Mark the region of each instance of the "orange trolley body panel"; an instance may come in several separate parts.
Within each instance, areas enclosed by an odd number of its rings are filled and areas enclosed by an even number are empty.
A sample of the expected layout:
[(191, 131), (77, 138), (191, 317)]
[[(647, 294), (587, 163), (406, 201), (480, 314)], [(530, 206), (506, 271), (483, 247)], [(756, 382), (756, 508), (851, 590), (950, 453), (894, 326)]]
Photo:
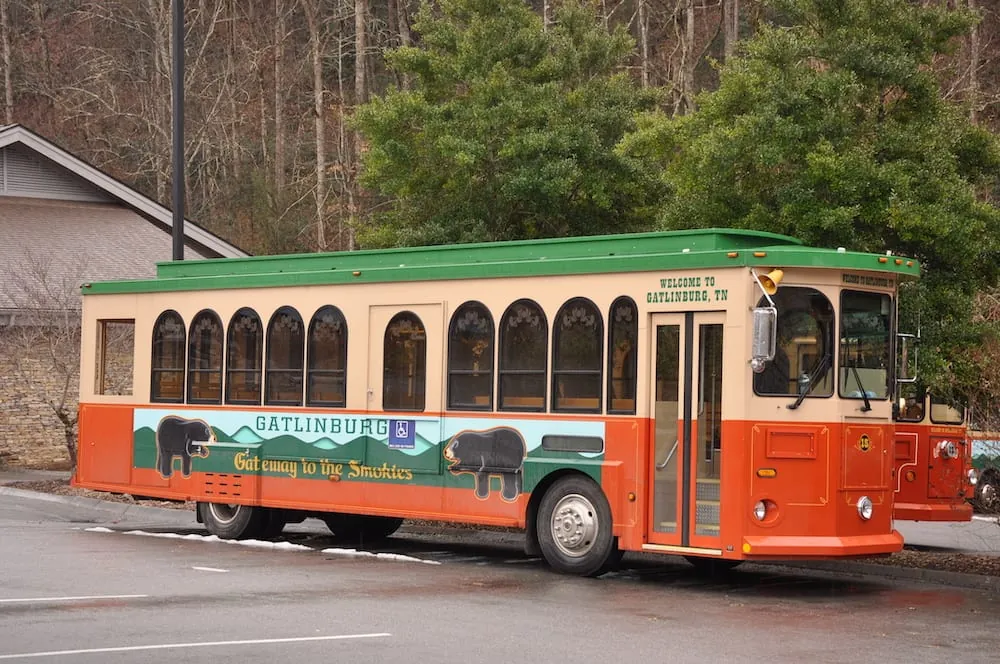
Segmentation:
[(896, 422), (893, 451), (894, 467), (894, 518), (899, 520), (960, 522), (972, 520), (973, 509), (967, 499), (973, 496), (967, 473), (972, 467), (965, 426), (935, 424), (926, 419), (921, 422)]

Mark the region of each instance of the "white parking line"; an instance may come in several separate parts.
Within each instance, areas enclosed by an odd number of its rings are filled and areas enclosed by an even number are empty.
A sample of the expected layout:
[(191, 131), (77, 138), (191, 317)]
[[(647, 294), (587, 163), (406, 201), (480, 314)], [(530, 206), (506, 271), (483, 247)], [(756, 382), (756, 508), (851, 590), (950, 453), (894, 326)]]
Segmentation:
[(975, 520), (990, 522), (995, 522), (999, 521), (997, 516), (992, 516), (974, 515), (972, 518)]
[(228, 641), (163, 644), (71, 650), (51, 651), (0, 655), (0, 660), (60, 656), (151, 650), (160, 650), (190, 648), (290, 643), (341, 640), (372, 638), (391, 637), (391, 633), (373, 633), (369, 634), (337, 635), (324, 636)]
[(21, 598), (16, 598), (0, 599), (0, 603), (18, 603), (68, 601), (80, 601), (110, 599), (124, 599), (145, 598), (149, 595), (141, 594), (133, 595), (112, 595), (90, 596), (75, 596), (53, 597)]
[(209, 572), (225, 573), (229, 573), (229, 570), (217, 568), (197, 566), (192, 566), (193, 570)]

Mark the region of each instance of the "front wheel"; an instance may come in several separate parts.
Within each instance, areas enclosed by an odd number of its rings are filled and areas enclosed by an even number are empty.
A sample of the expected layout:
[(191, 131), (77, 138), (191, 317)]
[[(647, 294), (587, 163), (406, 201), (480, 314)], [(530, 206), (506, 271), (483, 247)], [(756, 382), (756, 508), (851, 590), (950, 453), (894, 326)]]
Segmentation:
[(223, 539), (246, 539), (255, 538), (261, 535), (268, 525), (269, 521), (268, 509), (243, 505), (216, 503), (198, 503), (198, 508), (202, 521), (209, 533)]
[(617, 558), (617, 547), (612, 532), (612, 517), (609, 504), (600, 487), (591, 479), (583, 476), (569, 476), (556, 481), (545, 493), (539, 506), (537, 525), (539, 545), (543, 556), (550, 566), (558, 572), (583, 576), (597, 576), (607, 571)]

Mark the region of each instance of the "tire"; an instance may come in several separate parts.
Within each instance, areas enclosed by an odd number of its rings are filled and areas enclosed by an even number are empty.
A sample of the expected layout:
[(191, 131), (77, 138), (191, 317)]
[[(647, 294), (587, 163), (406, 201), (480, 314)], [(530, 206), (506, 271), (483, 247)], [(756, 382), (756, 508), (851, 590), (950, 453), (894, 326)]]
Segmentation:
[(696, 572), (700, 575), (713, 577), (722, 576), (739, 566), (743, 562), (733, 560), (692, 556), (685, 556), (685, 559), (694, 567)]
[(402, 518), (357, 515), (341, 513), (329, 513), (322, 517), (328, 528), (337, 539), (360, 544), (381, 542), (393, 534), (399, 529), (403, 522)]
[(198, 503), (199, 514), (205, 526), (209, 533), (223, 539), (250, 539), (263, 536), (270, 519), (270, 510), (244, 505), (236, 505), (220, 503)]
[(612, 517), (609, 504), (600, 487), (590, 478), (574, 475), (557, 480), (545, 493), (540, 503), (536, 526), (540, 549), (547, 563), (555, 570), (561, 573), (583, 576), (598, 576), (606, 572), (619, 560), (616, 540), (612, 533)]
[(982, 474), (977, 482), (975, 496), (975, 501), (978, 508), (982, 513), (993, 514), (1000, 513), (1000, 473), (991, 470)]

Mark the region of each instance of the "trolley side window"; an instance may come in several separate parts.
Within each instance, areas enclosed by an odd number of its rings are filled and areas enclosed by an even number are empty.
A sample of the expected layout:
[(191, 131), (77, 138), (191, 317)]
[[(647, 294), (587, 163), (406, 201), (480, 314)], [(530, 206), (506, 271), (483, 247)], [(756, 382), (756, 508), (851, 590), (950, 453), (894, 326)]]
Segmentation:
[(860, 399), (866, 398), (885, 399), (889, 394), (891, 359), (891, 298), (885, 294), (847, 290), (841, 294), (841, 315), (839, 385), (839, 393), (843, 398)]
[(938, 396), (932, 393), (931, 397), (930, 418), (933, 423), (937, 424), (958, 425), (962, 424), (964, 420), (965, 406), (957, 401), (949, 401)]
[(188, 372), (188, 403), (218, 404), (222, 402), (223, 329), (220, 317), (213, 311), (205, 310), (197, 314), (192, 322), (189, 337)]
[(346, 373), (348, 328), (345, 317), (337, 307), (329, 305), (323, 307), (314, 315), (309, 327), (307, 391), (307, 404), (334, 407), (346, 407)]
[(494, 337), (494, 322), (489, 310), (481, 302), (471, 301), (463, 304), (455, 311), (449, 327), (448, 350), (448, 407), (455, 410), (491, 410), (493, 393)]
[(540, 306), (531, 300), (524, 299), (512, 303), (504, 314), (500, 324), (499, 382), (499, 406), (501, 410), (539, 412), (545, 411), (548, 331), (547, 319)]
[(557, 313), (553, 328), (552, 412), (601, 412), (603, 367), (603, 320), (599, 309), (587, 298), (573, 298), (564, 304)]
[(754, 390), (756, 394), (770, 396), (798, 396), (802, 390), (809, 397), (829, 397), (833, 395), (834, 309), (828, 298), (815, 288), (784, 286), (773, 297), (778, 313), (774, 359), (768, 363), (762, 372), (754, 375)]
[(184, 321), (176, 311), (169, 310), (162, 313), (154, 324), (152, 344), (151, 375), (151, 401), (165, 403), (183, 403), (184, 393), (186, 333)]
[(134, 333), (135, 327), (135, 320), (98, 320), (95, 383), (95, 393), (102, 395), (133, 395), (133, 378), (135, 343)]
[(607, 407), (608, 413), (623, 414), (634, 414), (636, 409), (637, 344), (638, 332), (638, 314), (635, 302), (626, 295), (615, 300), (610, 309), (608, 323), (609, 327), (608, 368), (608, 400)]
[(260, 318), (254, 310), (249, 308), (240, 308), (230, 321), (227, 336), (226, 403), (259, 405), (261, 401), (263, 340), (263, 326)]
[(425, 410), (426, 362), (426, 350), (427, 345), (426, 330), (421, 320), (416, 314), (407, 311), (398, 314), (392, 318), (386, 328), (384, 339), (383, 372), (383, 410), (420, 411)]
[(305, 338), (303, 320), (297, 311), (290, 307), (282, 307), (272, 317), (268, 327), (266, 353), (265, 404), (292, 406), (301, 406), (303, 397), (304, 342)]

